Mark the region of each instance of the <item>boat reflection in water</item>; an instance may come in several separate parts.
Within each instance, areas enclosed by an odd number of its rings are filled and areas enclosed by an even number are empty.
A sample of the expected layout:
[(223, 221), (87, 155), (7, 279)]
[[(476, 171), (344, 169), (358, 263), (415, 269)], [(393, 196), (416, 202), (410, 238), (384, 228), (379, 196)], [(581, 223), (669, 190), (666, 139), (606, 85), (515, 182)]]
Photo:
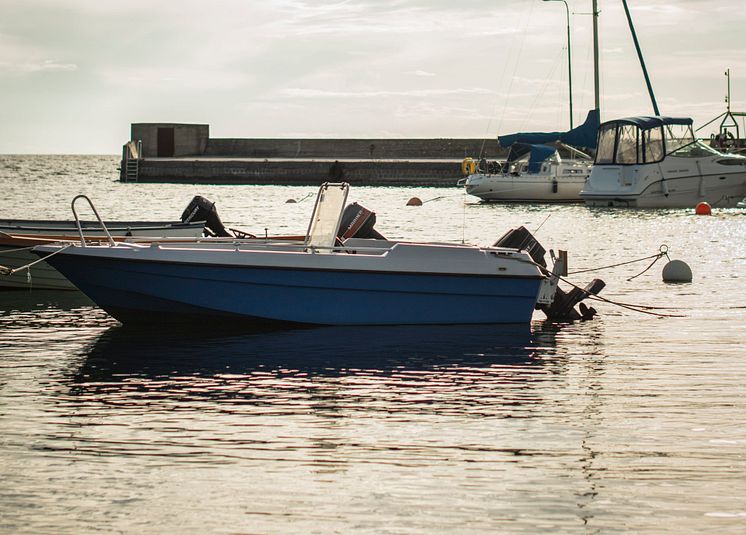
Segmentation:
[(351, 395), (345, 402), (364, 401), (363, 390), (388, 398), (395, 392), (413, 394), (421, 401), (431, 398), (426, 393), (458, 395), (451, 400), (472, 405), (485, 393), (496, 394), (506, 382), (526, 382), (548, 374), (543, 365), (554, 360), (556, 331), (534, 326), (534, 330), (523, 325), (411, 326), (383, 327), (329, 327), (215, 335), (151, 332), (123, 327), (113, 327), (105, 331), (84, 352), (84, 362), (71, 374), (72, 392), (78, 402), (89, 401), (122, 407), (147, 405), (153, 409), (176, 402), (183, 409), (196, 402), (227, 401), (242, 405), (242, 411), (257, 405), (285, 405), (290, 398), (308, 396), (333, 387), (335, 398), (342, 390)]

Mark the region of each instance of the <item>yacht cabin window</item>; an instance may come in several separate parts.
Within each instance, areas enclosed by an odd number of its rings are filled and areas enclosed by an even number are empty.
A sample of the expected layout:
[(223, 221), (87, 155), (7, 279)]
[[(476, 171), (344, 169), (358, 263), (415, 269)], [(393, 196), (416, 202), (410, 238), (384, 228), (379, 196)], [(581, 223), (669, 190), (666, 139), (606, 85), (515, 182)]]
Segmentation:
[(663, 132), (662, 128), (658, 127), (643, 131), (643, 149), (644, 153), (641, 162), (650, 163), (662, 160), (664, 156), (663, 141)]
[(616, 124), (610, 124), (600, 128), (599, 133), (598, 144), (595, 162), (597, 164), (610, 164), (614, 163), (614, 152), (616, 133)]
[(638, 142), (637, 138), (638, 128), (633, 125), (620, 125), (618, 132), (618, 139), (616, 151), (616, 163), (621, 164), (633, 164), (637, 163), (638, 149)]

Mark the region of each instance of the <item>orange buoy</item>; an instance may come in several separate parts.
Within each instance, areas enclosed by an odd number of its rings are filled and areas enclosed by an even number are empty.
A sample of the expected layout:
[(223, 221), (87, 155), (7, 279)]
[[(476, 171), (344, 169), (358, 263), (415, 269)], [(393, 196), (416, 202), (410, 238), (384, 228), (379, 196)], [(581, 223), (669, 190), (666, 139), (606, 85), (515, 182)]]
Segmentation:
[(417, 197), (411, 197), (406, 204), (408, 206), (420, 206), (423, 204), (421, 200)]
[(695, 212), (696, 215), (711, 215), (711, 206), (706, 202), (701, 202), (696, 205)]

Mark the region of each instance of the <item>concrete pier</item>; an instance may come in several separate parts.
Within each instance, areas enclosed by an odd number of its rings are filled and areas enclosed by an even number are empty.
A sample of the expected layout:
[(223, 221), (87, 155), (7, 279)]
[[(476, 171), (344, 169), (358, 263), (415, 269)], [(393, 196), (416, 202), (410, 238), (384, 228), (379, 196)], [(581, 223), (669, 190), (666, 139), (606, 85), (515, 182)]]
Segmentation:
[(121, 181), (229, 184), (270, 184), (315, 185), (328, 180), (343, 180), (355, 185), (424, 186), (453, 186), (462, 176), (461, 163), (465, 157), (500, 158), (507, 153), (497, 145), (497, 140), (443, 138), (436, 139), (230, 139), (209, 137), (209, 125), (193, 125), (170, 123), (132, 123), (130, 142), (124, 145), (120, 177)]

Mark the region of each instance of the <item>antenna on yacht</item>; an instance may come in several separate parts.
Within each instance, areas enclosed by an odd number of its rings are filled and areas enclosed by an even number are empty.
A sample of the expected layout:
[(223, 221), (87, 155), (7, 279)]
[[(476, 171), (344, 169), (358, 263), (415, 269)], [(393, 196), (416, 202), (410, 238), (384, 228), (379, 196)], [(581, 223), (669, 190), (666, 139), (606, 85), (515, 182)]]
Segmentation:
[[(640, 63), (654, 111), (656, 116), (660, 116), (659, 110), (648, 73), (645, 64), (641, 49), (637, 38), (630, 12), (626, 0), (622, 0), (629, 26)], [(594, 4), (597, 2), (594, 0)]]

